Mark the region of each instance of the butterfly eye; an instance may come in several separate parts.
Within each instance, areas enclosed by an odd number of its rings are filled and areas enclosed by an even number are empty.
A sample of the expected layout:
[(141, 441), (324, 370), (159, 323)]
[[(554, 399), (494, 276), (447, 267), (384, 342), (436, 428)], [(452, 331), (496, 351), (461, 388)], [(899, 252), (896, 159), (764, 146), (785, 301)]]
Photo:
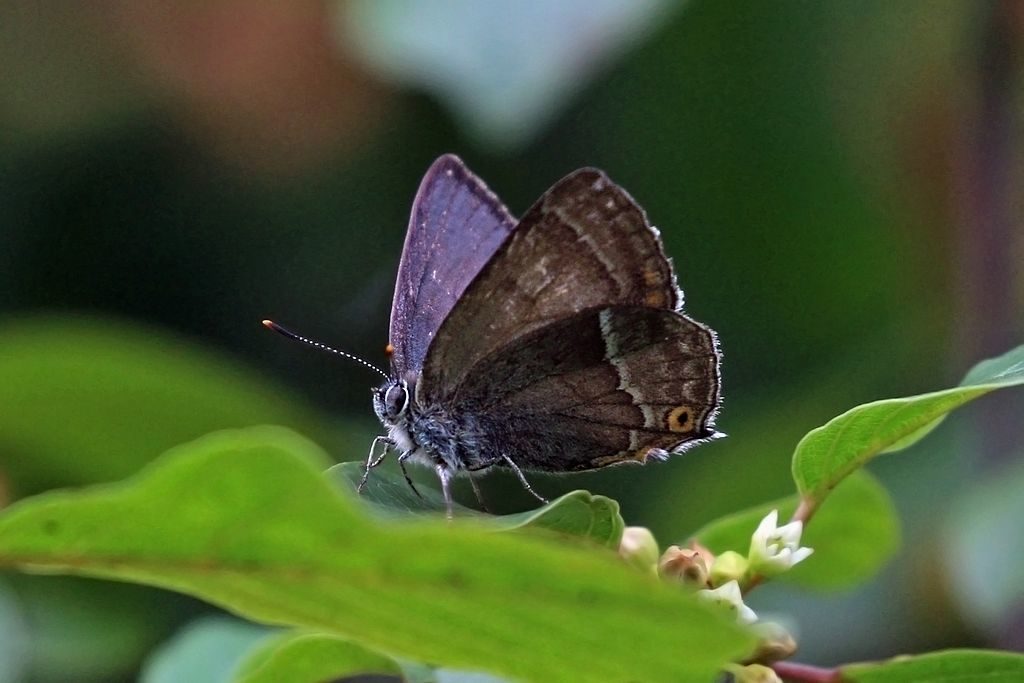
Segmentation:
[(384, 397), (384, 405), (388, 416), (392, 418), (398, 417), (406, 411), (408, 403), (408, 394), (405, 383), (403, 382), (391, 386), (387, 391)]

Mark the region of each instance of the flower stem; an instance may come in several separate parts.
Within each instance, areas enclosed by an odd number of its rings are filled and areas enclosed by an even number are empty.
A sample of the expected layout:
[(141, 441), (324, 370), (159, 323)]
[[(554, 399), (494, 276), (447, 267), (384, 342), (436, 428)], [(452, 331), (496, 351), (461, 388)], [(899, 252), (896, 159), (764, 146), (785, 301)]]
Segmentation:
[(805, 528), (816, 511), (818, 506), (818, 502), (807, 496), (802, 496), (799, 504), (790, 521), (794, 522), (798, 521), (802, 522)]

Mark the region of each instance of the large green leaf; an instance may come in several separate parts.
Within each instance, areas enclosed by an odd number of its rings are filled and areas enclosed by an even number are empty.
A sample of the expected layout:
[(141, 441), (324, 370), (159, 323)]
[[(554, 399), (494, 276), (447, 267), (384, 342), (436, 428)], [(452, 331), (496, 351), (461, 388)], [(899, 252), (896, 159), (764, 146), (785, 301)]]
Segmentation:
[[(498, 528), (508, 530), (531, 528), (548, 530), (567, 535), (583, 537), (602, 545), (617, 549), (624, 527), (624, 522), (620, 516), (618, 503), (612, 499), (577, 489), (535, 510), (510, 515), (480, 517)], [(414, 493), (400, 474), (379, 469), (372, 472), (360, 497), (375, 511), (390, 517), (430, 513), (439, 514), (445, 512), (445, 504), (442, 496), (436, 489), (418, 486), (419, 496)], [(327, 474), (348, 489), (355, 490), (363, 475), (364, 463), (350, 462), (333, 466)], [(453, 509), (460, 516), (480, 516), (476, 511), (457, 505)]]
[(0, 447), (6, 472), (21, 493), (51, 487), (122, 479), (168, 448), (217, 429), (272, 423), (294, 427), (323, 439), (326, 421), (284, 390), (228, 358), (205, 350), (189, 340), (160, 331), (106, 320), (53, 317), (6, 323), (0, 331)]
[(508, 679), (496, 677), (492, 675), (458, 670), (442, 669), (437, 669), (433, 671), (433, 677), (428, 683), (511, 683)]
[(814, 505), (818, 504), (842, 479), (879, 454), (909, 446), (933, 428), (938, 420), (957, 407), (994, 390), (1024, 384), (1024, 345), (1000, 357), (984, 361), (971, 370), (959, 387), (923, 395), (878, 401), (856, 407), (808, 433), (798, 444), (793, 457), (792, 470), (799, 492)]
[[(307, 627), (348, 637), (358, 644), (416, 660), (460, 668), (490, 671), (529, 681), (708, 680), (722, 663), (749, 651), (752, 636), (715, 610), (624, 565), (613, 553), (524, 534), (498, 534), (476, 521), (419, 520), (402, 523), (376, 521), (360, 513), (359, 506), (320, 473), (327, 459), (310, 443), (283, 429), (256, 428), (216, 434), (174, 450), (128, 483), (79, 492), (53, 492), (17, 504), (0, 516), (0, 564), (47, 572), (70, 572), (140, 582), (192, 594), (258, 621)], [(643, 643), (643, 657), (637, 657), (637, 643)]]
[[(886, 490), (865, 471), (859, 471), (844, 480), (835, 490), (807, 528), (802, 539), (802, 545), (813, 548), (815, 553), (790, 571), (780, 575), (777, 579), (823, 590), (832, 590), (850, 587), (869, 579), (892, 557), (899, 545), (900, 528), (895, 507)], [(746, 555), (751, 537), (761, 519), (773, 509), (779, 509), (781, 520), (788, 519), (797, 508), (800, 496), (794, 495), (756, 506), (713, 521), (692, 535), (716, 554), (730, 549)]]
[(1024, 655), (1004, 652), (979, 650), (950, 650), (915, 656), (899, 657), (883, 662), (851, 665), (842, 668), (842, 680), (846, 683), (1018, 683), (1024, 679)]

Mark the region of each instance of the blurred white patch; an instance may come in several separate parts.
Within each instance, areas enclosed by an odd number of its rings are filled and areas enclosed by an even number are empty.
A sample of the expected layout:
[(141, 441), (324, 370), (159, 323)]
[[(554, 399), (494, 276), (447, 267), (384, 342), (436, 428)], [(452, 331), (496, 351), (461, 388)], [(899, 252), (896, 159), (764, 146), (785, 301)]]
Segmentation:
[(491, 0), (483, 2), (476, 0), (352, 0), (339, 4), (342, 45), (385, 79), (430, 91), (485, 144), (508, 149), (528, 143), (598, 71), (641, 40), (681, 0)]
[(1024, 607), (1024, 533), (1020, 532), (1024, 514), (1024, 463), (1017, 462), (1000, 473), (972, 483), (950, 508), (947, 537), (943, 559), (951, 581), (952, 592), (963, 616), (975, 627), (990, 635), (998, 635), (1006, 626), (1005, 622)]
[(30, 651), (29, 640), (29, 626), (22, 612), (15, 593), (4, 584), (0, 582), (0, 683), (16, 683), (20, 681), (28, 680), (28, 668)]

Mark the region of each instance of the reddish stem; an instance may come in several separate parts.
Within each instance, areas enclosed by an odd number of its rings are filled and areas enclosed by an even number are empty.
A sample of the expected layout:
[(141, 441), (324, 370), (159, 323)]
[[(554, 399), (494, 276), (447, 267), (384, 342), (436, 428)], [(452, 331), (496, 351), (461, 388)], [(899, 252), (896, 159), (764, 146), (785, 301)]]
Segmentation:
[(816, 511), (818, 506), (817, 502), (806, 496), (802, 496), (799, 504), (790, 521), (798, 521), (802, 522), (805, 528), (813, 515)]

